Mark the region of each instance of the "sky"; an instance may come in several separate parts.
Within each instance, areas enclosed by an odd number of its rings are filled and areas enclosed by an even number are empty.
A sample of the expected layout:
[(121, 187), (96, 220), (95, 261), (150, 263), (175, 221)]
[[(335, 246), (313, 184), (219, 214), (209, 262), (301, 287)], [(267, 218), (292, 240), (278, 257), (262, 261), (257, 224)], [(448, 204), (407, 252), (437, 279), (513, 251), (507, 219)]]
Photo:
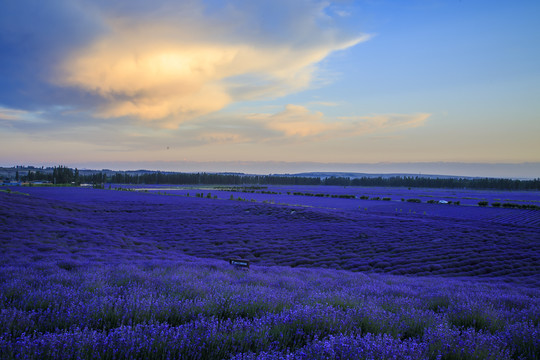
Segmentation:
[(393, 0), (333, 1), (287, 0), (255, 1), (158, 0), (154, 1), (2, 0), (0, 4), (0, 166), (33, 165), (122, 164), (181, 162), (276, 162), (329, 164), (454, 162), (475, 163), (539, 163), (540, 157), (540, 2), (533, 0), (510, 1), (492, 0)]

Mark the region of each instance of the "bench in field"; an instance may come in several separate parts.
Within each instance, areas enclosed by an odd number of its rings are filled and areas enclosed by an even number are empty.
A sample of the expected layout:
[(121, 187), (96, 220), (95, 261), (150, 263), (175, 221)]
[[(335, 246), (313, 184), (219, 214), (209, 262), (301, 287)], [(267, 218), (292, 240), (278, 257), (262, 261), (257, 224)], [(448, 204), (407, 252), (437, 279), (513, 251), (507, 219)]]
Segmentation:
[(235, 267), (235, 268), (248, 270), (250, 265), (250, 261), (249, 260), (241, 259), (229, 259), (229, 263)]

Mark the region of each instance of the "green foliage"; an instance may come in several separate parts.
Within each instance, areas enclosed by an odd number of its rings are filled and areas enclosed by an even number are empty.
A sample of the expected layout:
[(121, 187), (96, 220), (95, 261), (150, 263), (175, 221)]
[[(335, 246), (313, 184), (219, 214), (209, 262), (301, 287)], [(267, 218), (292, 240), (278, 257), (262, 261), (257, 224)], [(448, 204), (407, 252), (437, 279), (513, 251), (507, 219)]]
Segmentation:
[(522, 204), (508, 203), (504, 203), (503, 202), (502, 207), (507, 208), (527, 209), (530, 210), (540, 210), (540, 206), (535, 205), (531, 204)]
[(426, 300), (425, 303), (426, 308), (435, 312), (442, 312), (446, 310), (450, 305), (451, 303), (451, 299), (447, 296), (436, 296)]
[(448, 312), (448, 319), (449, 323), (459, 328), (473, 328), (478, 331), (489, 331), (493, 333), (502, 329), (504, 325), (504, 323), (496, 317), (485, 311), (479, 308), (470, 308), (457, 311), (453, 310)]
[(5, 190), (0, 190), (0, 192), (4, 192), (10, 194), (15, 194), (29, 196), (30, 194), (22, 192), (16, 191), (12, 191), (12, 190), (8, 188)]

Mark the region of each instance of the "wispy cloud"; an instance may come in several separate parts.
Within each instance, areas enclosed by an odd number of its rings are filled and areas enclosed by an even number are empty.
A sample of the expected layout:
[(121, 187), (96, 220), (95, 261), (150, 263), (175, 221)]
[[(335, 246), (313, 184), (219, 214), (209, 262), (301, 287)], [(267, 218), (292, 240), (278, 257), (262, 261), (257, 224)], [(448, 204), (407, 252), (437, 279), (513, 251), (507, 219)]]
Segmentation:
[(376, 114), (365, 116), (330, 118), (326, 117), (322, 112), (314, 112), (303, 106), (289, 104), (283, 111), (275, 114), (252, 114), (247, 117), (250, 119), (257, 120), (262, 126), (280, 133), (282, 137), (309, 140), (319, 139), (322, 140), (360, 136), (380, 132), (391, 132), (421, 126), (432, 115), (427, 113), (407, 114)]
[(339, 102), (325, 101), (313, 101), (308, 104), (310, 105), (317, 105), (331, 107), (339, 106), (340, 104)]
[(0, 120), (7, 120), (14, 121), (23, 120), (24, 118), (28, 113), (27, 111), (18, 110), (5, 108), (0, 107)]
[(389, 113), (391, 114), (374, 114), (366, 116), (338, 117), (341, 120), (353, 124), (358, 131), (353, 132), (357, 134), (370, 133), (377, 131), (394, 131), (402, 129), (411, 128), (422, 126), (431, 115), (432, 114), (427, 113), (403, 114)]
[(8, 124), (19, 123), (43, 123), (47, 121), (43, 119), (41, 117), (42, 112), (35, 112), (15, 109), (0, 107), (0, 121)]
[(347, 17), (351, 15), (351, 13), (347, 11), (341, 10), (336, 10), (335, 13), (339, 16), (343, 17)]
[(262, 123), (264, 127), (281, 133), (287, 137), (311, 137), (332, 131), (334, 131), (342, 125), (325, 122), (323, 112), (312, 112), (302, 106), (290, 104), (286, 106), (285, 110), (275, 114), (252, 114), (247, 117), (256, 120)]
[(246, 144), (247, 146), (267, 144), (282, 144), (317, 143), (369, 136), (387, 137), (392, 136), (399, 136), (402, 130), (422, 126), (432, 114), (425, 113), (405, 114), (374, 114), (366, 116), (336, 118), (327, 116), (319, 111), (313, 111), (304, 106), (289, 104), (283, 110), (273, 113), (230, 114), (225, 117), (219, 114), (201, 117), (198, 121), (183, 125), (171, 135), (179, 141), (180, 146), (194, 146), (236, 144)]

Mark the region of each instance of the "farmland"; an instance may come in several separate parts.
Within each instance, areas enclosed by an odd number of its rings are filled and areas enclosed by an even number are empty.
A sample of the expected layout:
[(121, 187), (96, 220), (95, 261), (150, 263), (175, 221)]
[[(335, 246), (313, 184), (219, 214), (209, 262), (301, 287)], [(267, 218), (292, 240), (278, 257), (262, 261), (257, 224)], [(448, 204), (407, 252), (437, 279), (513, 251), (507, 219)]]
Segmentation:
[[(0, 192), (1, 289), (0, 350), (8, 358), (101, 358), (214, 358), (259, 359), (299, 358), (409, 358), (413, 359), (490, 358), (497, 359), (538, 358), (540, 310), (540, 210), (477, 206), (479, 201), (539, 205), (539, 192), (517, 192), (317, 186), (222, 187), (134, 187), (111, 185), (109, 189), (42, 187), (19, 187), (21, 194)], [(224, 261), (232, 256), (249, 259), (253, 264), (249, 272), (234, 270)]]

